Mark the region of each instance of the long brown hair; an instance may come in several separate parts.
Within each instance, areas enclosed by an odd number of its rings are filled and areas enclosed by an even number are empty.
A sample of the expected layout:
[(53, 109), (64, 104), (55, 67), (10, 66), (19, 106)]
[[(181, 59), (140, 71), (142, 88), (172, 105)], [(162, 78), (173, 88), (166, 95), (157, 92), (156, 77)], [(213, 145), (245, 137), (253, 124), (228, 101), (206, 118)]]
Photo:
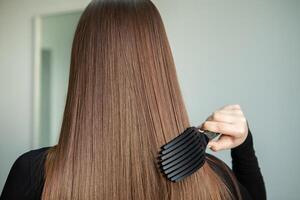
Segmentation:
[(81, 16), (74, 38), (72, 50), (68, 91), (62, 126), (58, 144), (48, 151), (45, 164), (45, 181), (42, 199), (90, 200), (101, 199), (147, 199), (151, 200), (170, 199), (183, 199), (187, 200), (204, 199), (231, 199), (235, 197), (222, 180), (207, 163), (193, 175), (178, 183), (169, 182), (162, 176), (157, 168), (156, 157), (159, 147), (181, 132), (190, 125), (178, 82), (174, 62), (164, 27), (158, 11), (150, 0), (93, 0)]

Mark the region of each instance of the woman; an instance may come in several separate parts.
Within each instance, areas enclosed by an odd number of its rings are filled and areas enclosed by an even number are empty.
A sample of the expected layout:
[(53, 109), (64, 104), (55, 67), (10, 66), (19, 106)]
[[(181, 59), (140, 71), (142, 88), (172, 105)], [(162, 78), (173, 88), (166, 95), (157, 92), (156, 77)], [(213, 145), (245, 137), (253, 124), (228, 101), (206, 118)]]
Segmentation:
[(233, 172), (221, 161), (207, 153), (205, 165), (193, 175), (178, 183), (169, 182), (160, 174), (156, 164), (156, 157), (159, 147), (183, 131), (190, 125), (177, 79), (175, 67), (164, 27), (159, 13), (150, 0), (93, 0), (85, 10), (79, 22), (73, 42), (67, 99), (59, 141), (57, 145), (27, 152), (17, 159), (11, 170), (2, 193), (1, 199), (89, 199), (185, 199), (189, 200), (202, 199), (252, 199), (265, 199), (265, 189), (252, 144), (252, 137), (241, 109), (238, 105), (226, 106), (213, 114), (200, 128), (222, 133), (220, 140), (209, 142), (209, 147), (215, 151), (232, 148)]

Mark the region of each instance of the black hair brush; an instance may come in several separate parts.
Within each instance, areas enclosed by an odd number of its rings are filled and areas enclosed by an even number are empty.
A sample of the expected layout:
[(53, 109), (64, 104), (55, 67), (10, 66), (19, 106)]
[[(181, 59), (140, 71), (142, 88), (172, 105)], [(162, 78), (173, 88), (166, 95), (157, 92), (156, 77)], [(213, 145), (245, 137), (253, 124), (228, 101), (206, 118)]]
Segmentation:
[(211, 132), (206, 130), (202, 131), (195, 127), (189, 127), (182, 133), (161, 147), (158, 157), (159, 161), (158, 162), (160, 170), (164, 175), (167, 179), (173, 182), (177, 182), (191, 175), (195, 172), (202, 167), (205, 161), (205, 153), (206, 147), (209, 141), (219, 135), (219, 133)]

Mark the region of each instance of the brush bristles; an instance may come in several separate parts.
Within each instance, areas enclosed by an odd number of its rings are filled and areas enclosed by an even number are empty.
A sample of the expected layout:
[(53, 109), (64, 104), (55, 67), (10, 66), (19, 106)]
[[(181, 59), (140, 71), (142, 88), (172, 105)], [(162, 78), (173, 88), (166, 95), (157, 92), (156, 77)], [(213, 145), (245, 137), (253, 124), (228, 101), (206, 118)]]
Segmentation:
[(166, 144), (162, 146), (160, 152), (159, 150), (158, 162), (160, 170), (165, 176), (169, 181), (177, 182), (192, 174), (202, 167), (205, 161), (205, 151), (208, 140), (206, 135), (200, 132), (197, 128), (193, 127), (189, 127), (182, 133), (175, 138), (170, 141)]

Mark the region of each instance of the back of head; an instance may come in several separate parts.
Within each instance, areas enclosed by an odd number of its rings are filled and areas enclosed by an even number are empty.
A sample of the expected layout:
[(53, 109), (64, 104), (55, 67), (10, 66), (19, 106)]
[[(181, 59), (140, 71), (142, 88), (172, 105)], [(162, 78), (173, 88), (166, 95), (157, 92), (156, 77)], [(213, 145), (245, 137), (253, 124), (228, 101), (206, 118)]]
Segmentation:
[(73, 42), (68, 93), (59, 142), (48, 153), (45, 166), (46, 174), (42, 199), (150, 199), (183, 199), (187, 200), (204, 199), (226, 199), (231, 198), (231, 193), (207, 163), (193, 175), (178, 183), (169, 182), (160, 174), (156, 164), (156, 155), (160, 146), (190, 126), (187, 114), (180, 91), (172, 55), (162, 21), (158, 11), (150, 0), (93, 0), (84, 12), (79, 22)]

